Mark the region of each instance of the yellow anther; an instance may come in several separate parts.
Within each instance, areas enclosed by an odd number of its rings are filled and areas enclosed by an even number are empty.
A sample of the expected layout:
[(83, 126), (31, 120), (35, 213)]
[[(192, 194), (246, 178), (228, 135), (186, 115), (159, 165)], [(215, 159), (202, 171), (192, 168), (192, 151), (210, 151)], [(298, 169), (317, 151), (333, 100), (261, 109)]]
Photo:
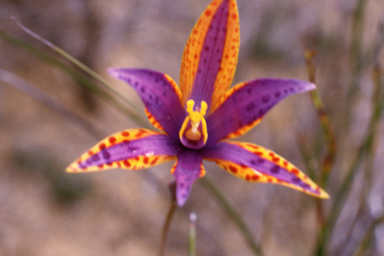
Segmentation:
[[(181, 128), (179, 132), (179, 136), (181, 140), (185, 132), (185, 135), (187, 139), (193, 141), (197, 141), (201, 139), (202, 135), (204, 139), (204, 145), (207, 140), (208, 135), (207, 134), (207, 129), (206, 122), (204, 118), (204, 116), (206, 113), (208, 107), (206, 102), (202, 101), (201, 100), (201, 105), (200, 109), (197, 109), (200, 111), (194, 111), (193, 109), (195, 104), (194, 100), (188, 100), (186, 104), (187, 105), (186, 110), (189, 115), (186, 117)], [(186, 131), (185, 131), (189, 123), (191, 124), (191, 127)], [(200, 123), (202, 125), (201, 129), (201, 133), (199, 130)]]
[(194, 100), (188, 100), (186, 104), (187, 104), (187, 108), (186, 110), (190, 115), (193, 111), (193, 109), (195, 102), (194, 104)]
[(207, 103), (204, 101), (201, 102), (201, 108), (200, 113), (203, 117), (204, 116), (206, 115), (206, 111), (208, 107)]

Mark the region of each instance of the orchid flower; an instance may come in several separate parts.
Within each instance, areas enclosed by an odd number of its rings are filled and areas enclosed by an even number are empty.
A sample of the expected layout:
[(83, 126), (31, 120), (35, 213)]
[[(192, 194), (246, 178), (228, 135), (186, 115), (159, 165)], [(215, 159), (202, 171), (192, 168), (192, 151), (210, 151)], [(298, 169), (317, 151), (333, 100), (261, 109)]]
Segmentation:
[(328, 194), (291, 163), (275, 153), (258, 145), (246, 142), (228, 141), (245, 133), (258, 124), (266, 113), (278, 102), (290, 95), (316, 89), (315, 85), (309, 82), (293, 79), (276, 79), (266, 78), (240, 83), (229, 89), (236, 69), (239, 47), (239, 19), (236, 0), (213, 0), (205, 10), (195, 25), (189, 38), (182, 57), (179, 88), (172, 78), (165, 74), (147, 69), (117, 68), (108, 69), (109, 74), (125, 82), (136, 90), (145, 105), (145, 112), (149, 120), (158, 131), (143, 129), (130, 129), (118, 132), (102, 140), (66, 168), (67, 172), (87, 172), (118, 168), (137, 170), (154, 166), (175, 159), (176, 161), (171, 170), (176, 182), (176, 198), (179, 206), (183, 206), (189, 196), (194, 181), (205, 175), (203, 160), (212, 161), (230, 173), (249, 182), (259, 182), (280, 184), (319, 198), (329, 198)]

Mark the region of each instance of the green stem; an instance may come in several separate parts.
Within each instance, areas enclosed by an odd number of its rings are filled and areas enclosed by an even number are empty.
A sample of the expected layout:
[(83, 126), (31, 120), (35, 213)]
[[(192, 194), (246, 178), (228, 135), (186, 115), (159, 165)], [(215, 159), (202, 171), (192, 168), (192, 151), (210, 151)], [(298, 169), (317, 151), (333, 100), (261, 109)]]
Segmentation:
[(376, 227), (380, 224), (384, 222), (384, 215), (381, 216), (381, 217), (371, 222), (358, 246), (358, 248), (355, 253), (354, 256), (362, 256), (369, 248), (374, 240), (374, 235), (375, 237), (374, 231)]
[(131, 107), (138, 113), (144, 117), (146, 117), (142, 112), (137, 106), (137, 105), (132, 102), (128, 99), (121, 95), (118, 91), (114, 89), (112, 85), (101, 76), (97, 73), (88, 67), (66, 52), (64, 50), (53, 44), (49, 41), (43, 38), (32, 31), (23, 25), (13, 16), (11, 17), (22, 30), (33, 37), (49, 47), (58, 53), (78, 67), (85, 72), (98, 81), (109, 90), (116, 96), (125, 102)]
[(189, 256), (196, 256), (196, 218), (197, 218), (195, 213), (193, 211), (189, 216), (190, 221), (189, 228)]
[(160, 256), (164, 256), (165, 255), (165, 251), (167, 239), (171, 223), (173, 219), (173, 217), (177, 209), (177, 204), (175, 192), (176, 186), (176, 184), (177, 183), (173, 182), (169, 185), (169, 189), (171, 193), (171, 202), (170, 207), (168, 211), (167, 216), (164, 223), (162, 231), (161, 236), (159, 251), (158, 255)]
[(143, 121), (143, 118), (134, 113), (116, 100), (112, 95), (105, 90), (95, 85), (92, 80), (76, 71), (76, 70), (57, 60), (53, 57), (40, 50), (33, 46), (17, 38), (12, 36), (4, 31), (0, 29), (0, 38), (30, 53), (35, 56), (35, 57), (60, 70), (67, 74), (80, 84), (93, 93), (114, 107), (125, 115), (130, 116), (135, 122), (140, 124), (145, 127), (149, 127), (147, 123)]
[(12, 73), (5, 70), (0, 69), (0, 81), (10, 85), (19, 90), (23, 92), (29, 96), (47, 107), (52, 110), (56, 112), (71, 122), (78, 125), (84, 129), (90, 135), (96, 138), (101, 138), (100, 133), (86, 120), (72, 111), (61, 104), (61, 103), (54, 99), (48, 94), (41, 90), (37, 87), (31, 83), (17, 76)]
[[(374, 110), (369, 124), (369, 128), (363, 141), (355, 157), (353, 162), (347, 172), (346, 178), (344, 180), (339, 190), (334, 199), (333, 205), (327, 222), (323, 227), (321, 234), (322, 236), (319, 241), (318, 248), (318, 252), (324, 251), (325, 245), (327, 240), (330, 236), (332, 232), (334, 226), (340, 213), (343, 208), (345, 201), (348, 196), (352, 186), (353, 179), (365, 157), (368, 157), (372, 154), (374, 154), (374, 143), (376, 140), (377, 130), (383, 113), (384, 107), (384, 85), (381, 80), (382, 75), (380, 69), (375, 65), (374, 75), (376, 84), (376, 88), (374, 96)], [(316, 255), (322, 255), (321, 253)]]
[[(334, 130), (329, 117), (326, 112), (318, 90), (314, 90), (310, 92), (311, 98), (315, 108), (321, 125), (326, 142), (327, 149), (324, 157), (322, 163), (319, 181), (319, 186), (324, 186), (327, 184), (330, 172), (334, 164), (336, 156), (337, 149), (336, 138)], [(305, 51), (305, 56), (308, 76), (310, 82), (314, 83), (316, 82), (315, 73), (315, 66), (313, 63), (313, 59), (317, 53), (314, 51)]]
[(206, 176), (199, 180), (205, 188), (211, 192), (211, 194), (215, 196), (217, 201), (230, 218), (234, 221), (240, 230), (243, 234), (248, 244), (252, 250), (256, 255), (263, 255), (261, 246), (256, 243), (254, 238), (247, 226), (240, 215), (222, 193), (210, 179)]

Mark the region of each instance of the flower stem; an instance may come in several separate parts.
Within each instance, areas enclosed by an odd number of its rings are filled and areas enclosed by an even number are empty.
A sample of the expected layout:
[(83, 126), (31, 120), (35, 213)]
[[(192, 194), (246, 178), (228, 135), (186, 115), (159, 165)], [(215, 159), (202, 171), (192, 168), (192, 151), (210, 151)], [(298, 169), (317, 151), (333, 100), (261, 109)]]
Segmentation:
[(237, 211), (226, 198), (215, 184), (206, 176), (200, 180), (202, 185), (214, 195), (217, 201), (230, 218), (234, 221), (242, 233), (253, 252), (257, 255), (263, 255), (261, 246), (255, 242), (255, 239), (245, 223), (240, 215)]
[(176, 186), (176, 182), (171, 182), (173, 183), (169, 184), (169, 188), (171, 193), (171, 202), (162, 230), (160, 244), (158, 256), (164, 256), (166, 245), (168, 235), (170, 226), (173, 219), (174, 213), (176, 212), (177, 208), (177, 204), (175, 192)]
[(189, 256), (196, 256), (196, 219), (197, 217), (195, 213), (193, 212), (191, 212), (189, 216), (190, 221), (189, 228)]

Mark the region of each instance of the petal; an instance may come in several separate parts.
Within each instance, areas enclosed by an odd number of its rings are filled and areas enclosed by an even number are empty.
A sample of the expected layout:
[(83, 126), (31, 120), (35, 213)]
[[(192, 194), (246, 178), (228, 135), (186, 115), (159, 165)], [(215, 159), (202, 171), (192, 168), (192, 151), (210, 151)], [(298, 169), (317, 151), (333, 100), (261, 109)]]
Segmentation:
[(178, 154), (176, 162), (172, 168), (171, 172), (174, 176), (176, 181), (176, 196), (177, 202), (180, 207), (184, 205), (184, 204), (188, 198), (193, 184), (196, 179), (205, 175), (205, 171), (202, 162), (202, 158), (198, 151), (192, 150), (184, 149)]
[(250, 143), (238, 142), (222, 142), (213, 147), (204, 149), (202, 155), (205, 160), (215, 161), (219, 166), (236, 176), (250, 182), (262, 182), (279, 184), (285, 186), (295, 189), (316, 197), (323, 198), (329, 198), (328, 194), (312, 181), (307, 176), (286, 160), (275, 153), (262, 147)]
[(123, 168), (133, 170), (137, 170), (157, 165), (175, 158), (179, 150), (179, 144), (165, 134), (159, 132), (143, 129), (131, 129), (116, 133), (102, 140), (70, 165), (66, 169), (67, 172), (84, 172), (104, 170), (114, 168)]
[(122, 80), (132, 86), (137, 92), (141, 98), (145, 106), (148, 118), (155, 127), (167, 133), (171, 137), (178, 140), (178, 133), (186, 114), (180, 100), (181, 96), (180, 91), (175, 82), (170, 77), (165, 74), (154, 71), (143, 69), (113, 69), (108, 69), (109, 74), (116, 78)]
[(182, 59), (180, 79), (180, 86), (182, 93), (182, 102), (184, 106), (188, 99), (194, 99), (197, 104), (203, 100), (214, 110), (219, 100), (231, 84), (234, 74), (237, 62), (239, 46), (239, 21), (236, 0), (215, 0), (207, 7), (195, 25), (190, 36), (184, 51)]
[(238, 137), (248, 131), (261, 121), (261, 119), (273, 106), (286, 97), (293, 94), (304, 92), (315, 89), (315, 85), (309, 82), (292, 79), (259, 79), (239, 84), (229, 90), (221, 100), (220, 105), (206, 120), (208, 132), (208, 138), (207, 145), (212, 145), (222, 139)]

